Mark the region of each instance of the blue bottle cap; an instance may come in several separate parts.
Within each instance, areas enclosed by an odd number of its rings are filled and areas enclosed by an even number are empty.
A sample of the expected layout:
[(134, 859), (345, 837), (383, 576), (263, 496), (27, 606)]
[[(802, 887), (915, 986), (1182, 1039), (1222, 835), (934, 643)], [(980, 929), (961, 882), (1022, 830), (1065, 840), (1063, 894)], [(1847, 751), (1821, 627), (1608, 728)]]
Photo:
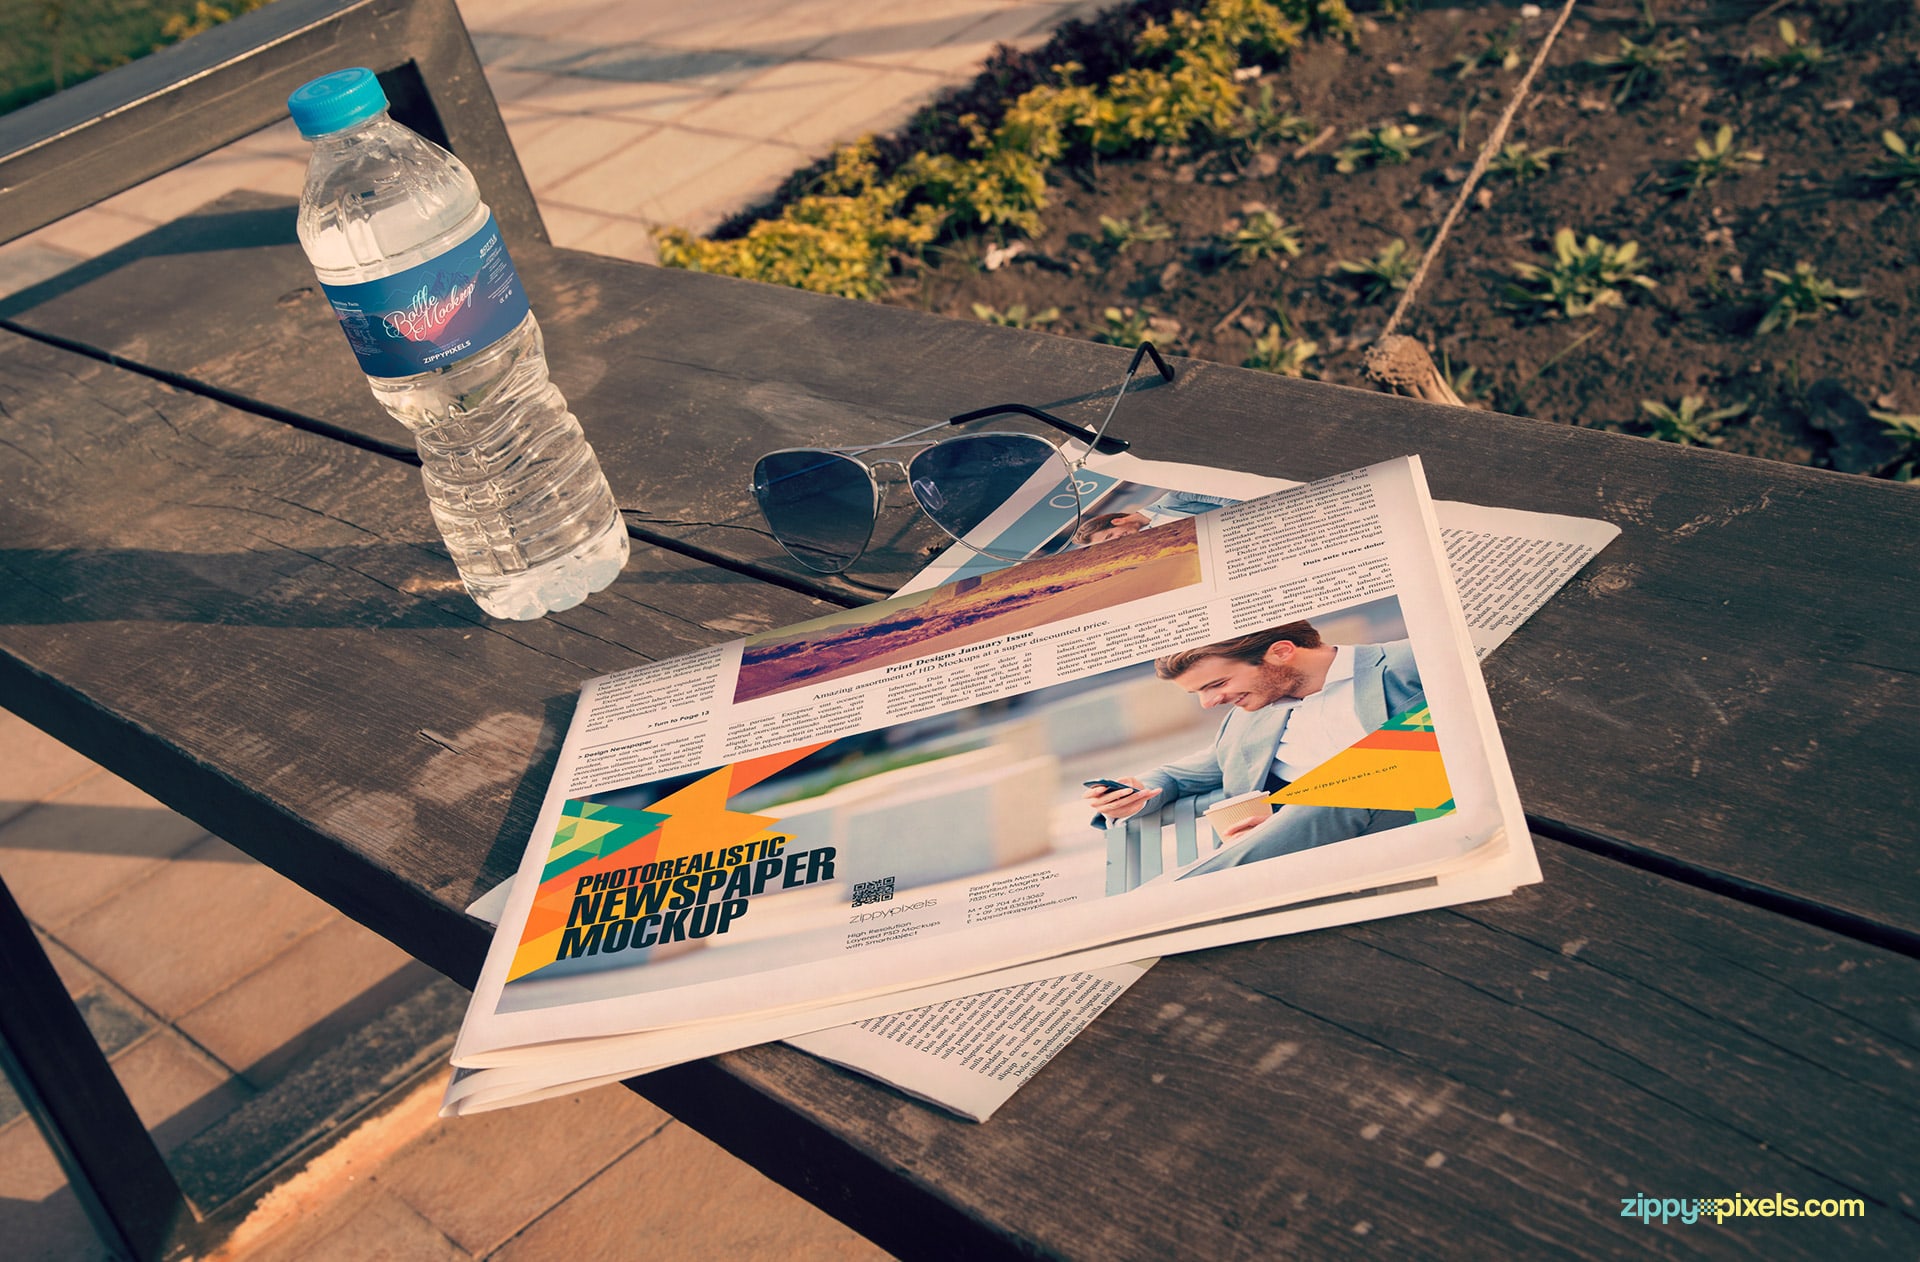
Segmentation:
[(388, 108), (388, 99), (373, 72), (363, 67), (333, 72), (308, 82), (289, 95), (288, 104), (292, 118), (303, 137), (313, 138), (335, 132), (371, 117)]

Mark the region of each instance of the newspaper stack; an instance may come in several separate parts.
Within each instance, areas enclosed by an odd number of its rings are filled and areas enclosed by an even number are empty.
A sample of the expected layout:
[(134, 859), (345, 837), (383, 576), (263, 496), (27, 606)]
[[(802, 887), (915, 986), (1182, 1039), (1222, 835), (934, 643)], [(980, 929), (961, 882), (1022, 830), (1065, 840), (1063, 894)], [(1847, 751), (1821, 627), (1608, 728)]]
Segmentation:
[(956, 548), (895, 599), (587, 682), (455, 1049), (446, 1112), (465, 1113), (526, 1102), (779, 1038), (982, 1120), (1160, 955), (1504, 895), (1540, 876), (1477, 661), (1617, 532), (1602, 523), (1432, 502), (1416, 457), (1301, 486), (1116, 457), (1083, 468), (1079, 509), (1060, 515), (1050, 486), (1032, 486), (980, 529), (985, 536), (1041, 539), (1018, 566)]

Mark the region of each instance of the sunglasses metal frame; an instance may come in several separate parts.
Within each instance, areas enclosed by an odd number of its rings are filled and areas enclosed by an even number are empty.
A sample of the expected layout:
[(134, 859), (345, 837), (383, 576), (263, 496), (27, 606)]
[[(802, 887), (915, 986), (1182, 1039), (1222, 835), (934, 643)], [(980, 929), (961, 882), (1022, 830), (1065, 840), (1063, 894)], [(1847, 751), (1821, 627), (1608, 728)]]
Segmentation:
[[(1077, 458), (1069, 459), (1059, 445), (1037, 435), (1020, 435), (1050, 448), (1067, 470), (1069, 483), (1095, 450), (1109, 455), (1127, 451), (1131, 444), (1104, 433), (1144, 360), (1150, 358), (1164, 382), (1174, 382), (1175, 373), (1150, 342), (1142, 341), (1136, 349), (1113, 401), (1096, 431), (1026, 404), (1009, 403), (968, 411), (881, 442), (834, 447), (807, 446), (778, 449), (765, 453), (756, 461), (749, 489), (774, 540), (797, 562), (814, 573), (833, 574), (846, 572), (866, 554), (883, 508), (885, 492), (874, 470), (889, 465), (900, 470), (920, 512), (956, 542), (997, 559), (1006, 559), (973, 544), (941, 522), (927, 507), (908, 466), (935, 447), (982, 438), (988, 435), (954, 435), (947, 438), (927, 440), (921, 437), (939, 430), (1009, 414), (1025, 416), (1045, 423), (1080, 440), (1084, 448)], [(866, 534), (859, 547), (843, 564), (826, 570), (799, 556), (774, 526), (761, 493), (759, 469), (772, 456), (812, 453), (846, 460), (862, 470), (873, 494)], [(891, 459), (865, 460), (867, 453), (915, 445), (921, 449), (906, 461)]]

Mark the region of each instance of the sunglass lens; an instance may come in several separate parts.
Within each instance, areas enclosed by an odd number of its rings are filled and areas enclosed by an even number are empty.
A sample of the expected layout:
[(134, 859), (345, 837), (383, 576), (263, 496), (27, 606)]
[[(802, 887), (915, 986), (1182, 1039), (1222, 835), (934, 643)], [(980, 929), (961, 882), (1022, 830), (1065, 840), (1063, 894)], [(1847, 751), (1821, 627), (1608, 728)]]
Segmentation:
[[(1072, 494), (1071, 471), (1052, 445), (1034, 436), (1014, 433), (994, 433), (958, 437), (926, 449), (912, 460), (909, 472), (913, 493), (923, 509), (946, 533), (963, 540), (1038, 474), (1050, 467), (1066, 485), (1062, 494)], [(1000, 556), (992, 545), (973, 540), (972, 546), (988, 555)], [(1071, 502), (1077, 508), (1077, 494)], [(1019, 552), (1006, 559), (1017, 559)]]
[(874, 488), (863, 466), (848, 457), (830, 452), (802, 450), (778, 452), (762, 457), (755, 467), (752, 484), (756, 500), (775, 539), (800, 563), (820, 573), (837, 573), (846, 569), (865, 552), (875, 521)]

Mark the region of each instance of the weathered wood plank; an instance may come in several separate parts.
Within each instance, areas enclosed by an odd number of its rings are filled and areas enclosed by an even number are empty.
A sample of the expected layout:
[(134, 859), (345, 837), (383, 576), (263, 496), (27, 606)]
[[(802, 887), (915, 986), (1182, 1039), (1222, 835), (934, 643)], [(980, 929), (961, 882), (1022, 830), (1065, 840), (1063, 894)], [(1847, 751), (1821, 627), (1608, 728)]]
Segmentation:
[(517, 867), (581, 679), (829, 609), (809, 598), (641, 545), (616, 587), (577, 610), (526, 625), (487, 621), (461, 592), (429, 517), (416, 472), (397, 461), (251, 416), (8, 333), (0, 336), (0, 692), (5, 704), (457, 977), (466, 965), (440, 943), (445, 927), (411, 933), (406, 924), (432, 907), (458, 907)]
[[(1910, 841), (1920, 790), (1884, 735), (1920, 726), (1920, 631), (1908, 615), (1920, 566), (1920, 513), (1913, 488), (1283, 379), (1187, 362), (1180, 383), (1130, 398), (1115, 425), (1140, 454), (1309, 477), (1417, 450), (1439, 496), (1609, 518), (1625, 535), (1486, 666), (1524, 801), (1535, 818), (1912, 933), (1920, 932)], [(764, 450), (826, 439), (874, 438), (984, 402), (1019, 400), (1093, 414), (1123, 363), (1117, 349), (558, 251), (528, 252), (521, 262), (549, 332), (555, 371), (642, 529), (738, 566), (804, 577), (761, 532), (744, 488), (752, 460)], [(290, 217), (241, 196), (208, 221), (189, 221), (0, 308), (15, 320), (252, 396), (391, 444), (405, 440), (369, 399), (291, 238)], [(905, 573), (881, 558), (863, 574), (883, 590)]]

